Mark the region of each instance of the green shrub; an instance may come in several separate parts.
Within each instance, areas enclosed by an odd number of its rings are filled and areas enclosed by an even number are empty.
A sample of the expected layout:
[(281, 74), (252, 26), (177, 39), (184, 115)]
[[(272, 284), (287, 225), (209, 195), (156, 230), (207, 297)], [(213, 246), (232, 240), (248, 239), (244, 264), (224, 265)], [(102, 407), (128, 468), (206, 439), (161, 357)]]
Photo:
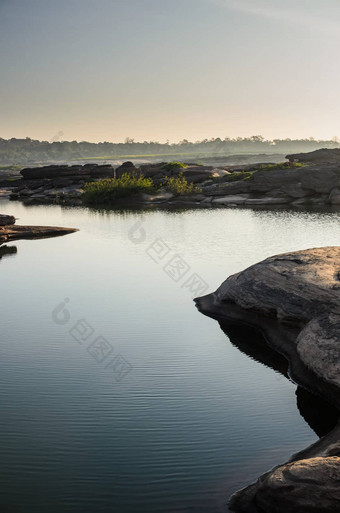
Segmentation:
[(168, 171), (170, 171), (174, 169), (183, 169), (187, 167), (187, 165), (181, 162), (171, 162), (166, 164), (165, 164), (161, 167), (164, 169)]
[(166, 177), (163, 183), (163, 185), (167, 190), (175, 195), (185, 195), (189, 194), (200, 193), (202, 190), (193, 183), (189, 183), (184, 176), (182, 171), (178, 176), (170, 177)]
[(85, 204), (111, 205), (113, 203), (118, 199), (130, 196), (139, 192), (145, 192), (152, 193), (154, 190), (154, 186), (151, 178), (146, 179), (143, 175), (125, 173), (119, 178), (115, 178), (103, 179), (95, 182), (87, 183), (84, 186), (85, 191), (82, 197)]

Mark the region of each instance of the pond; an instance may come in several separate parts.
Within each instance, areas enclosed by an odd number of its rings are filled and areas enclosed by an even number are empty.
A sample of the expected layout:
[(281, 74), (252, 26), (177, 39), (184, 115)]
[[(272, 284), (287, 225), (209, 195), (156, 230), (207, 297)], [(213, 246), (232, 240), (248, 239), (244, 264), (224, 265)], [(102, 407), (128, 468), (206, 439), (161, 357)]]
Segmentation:
[(287, 251), (327, 245), (339, 245), (339, 212), (305, 212), (234, 209), (170, 211), (161, 210), (110, 212), (50, 206), (26, 207), (18, 203), (1, 200), (0, 212), (16, 215), (17, 223), (76, 227), (79, 232), (61, 238), (20, 241), (3, 246), (0, 252), (1, 289), (0, 396), (0, 511), (32, 513), (110, 513), (114, 512), (135, 513), (215, 513), (226, 511), (226, 500), (231, 493), (316, 440), (332, 424), (321, 426), (310, 417), (308, 411), (329, 413), (328, 407), (299, 388), (285, 376), (284, 362), (275, 360), (275, 355), (256, 355), (257, 335), (246, 329), (230, 335), (214, 320), (199, 314), (192, 298), (215, 290), (226, 277), (268, 256)]

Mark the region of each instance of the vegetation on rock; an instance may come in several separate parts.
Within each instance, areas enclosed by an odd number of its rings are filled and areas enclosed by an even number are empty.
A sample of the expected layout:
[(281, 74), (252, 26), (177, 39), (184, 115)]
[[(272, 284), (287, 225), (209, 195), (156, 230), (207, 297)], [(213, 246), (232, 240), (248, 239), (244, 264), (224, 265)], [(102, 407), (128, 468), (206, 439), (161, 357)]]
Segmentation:
[(85, 204), (92, 204), (111, 205), (118, 199), (130, 196), (139, 192), (146, 192), (150, 193), (154, 192), (154, 185), (151, 178), (146, 178), (142, 175), (125, 173), (119, 178), (104, 179), (94, 182), (87, 183), (83, 186), (85, 191), (82, 197)]
[(196, 193), (200, 193), (201, 189), (191, 182), (189, 183), (184, 176), (182, 171), (178, 176), (174, 177), (166, 177), (163, 183), (163, 185), (167, 191), (171, 192), (175, 195), (186, 195)]
[(249, 171), (243, 171), (239, 172), (234, 172), (229, 175), (226, 175), (223, 179), (224, 182), (232, 182), (236, 181), (245, 180), (251, 177), (253, 173)]
[(259, 171), (269, 171), (285, 169), (290, 168), (288, 169), (295, 168), (300, 168), (305, 166), (307, 164), (304, 164), (296, 162), (280, 162), (282, 163), (273, 164), (263, 165), (259, 168), (255, 170), (254, 171), (254, 172)]
[(162, 167), (163, 169), (167, 171), (171, 171), (175, 169), (183, 169), (187, 167), (187, 165), (181, 162), (169, 162), (171, 163), (164, 164)]

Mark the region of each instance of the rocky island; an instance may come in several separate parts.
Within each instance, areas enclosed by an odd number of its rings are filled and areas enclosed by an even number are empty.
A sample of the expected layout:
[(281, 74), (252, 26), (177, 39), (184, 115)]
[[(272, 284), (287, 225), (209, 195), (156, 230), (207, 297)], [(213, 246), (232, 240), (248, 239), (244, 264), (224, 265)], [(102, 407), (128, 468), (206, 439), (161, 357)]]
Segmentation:
[(0, 245), (9, 242), (20, 239), (33, 239), (54, 237), (69, 234), (78, 231), (77, 229), (60, 227), (30, 226), (23, 226), (15, 225), (16, 220), (14, 216), (6, 215), (0, 215)]
[[(244, 324), (254, 327), (261, 332), (269, 346), (288, 360), (290, 368), (290, 376), (304, 388), (325, 399), (339, 409), (340, 405), (340, 247), (325, 247), (278, 255), (269, 258), (229, 278), (212, 294), (196, 299), (197, 306), (201, 312), (231, 325)], [(293, 456), (290, 461), (275, 468), (259, 478), (257, 482), (238, 492), (230, 499), (229, 506), (232, 511), (243, 513), (332, 513), (340, 511), (340, 424), (310, 447)]]
[[(283, 206), (302, 207), (310, 205), (340, 205), (340, 149), (331, 150), (325, 149), (305, 154), (287, 155), (287, 161), (282, 163), (264, 163), (215, 167), (211, 165), (201, 165), (189, 163), (161, 162), (136, 165), (129, 161), (116, 168), (111, 165), (100, 165), (93, 163), (82, 165), (52, 165), (40, 167), (27, 168), (20, 170), (21, 178), (0, 181), (0, 196), (6, 196), (13, 200), (19, 200), (28, 205), (37, 204), (60, 204), (74, 206), (86, 204), (84, 192), (89, 184), (103, 181), (120, 180), (124, 175), (146, 178), (152, 186), (149, 191), (132, 191), (127, 199), (115, 198), (111, 206), (123, 206), (127, 203), (131, 206), (156, 205), (186, 205), (198, 207), (273, 206)], [(168, 187), (170, 180), (176, 180), (180, 176), (188, 183), (196, 186), (178, 191)]]

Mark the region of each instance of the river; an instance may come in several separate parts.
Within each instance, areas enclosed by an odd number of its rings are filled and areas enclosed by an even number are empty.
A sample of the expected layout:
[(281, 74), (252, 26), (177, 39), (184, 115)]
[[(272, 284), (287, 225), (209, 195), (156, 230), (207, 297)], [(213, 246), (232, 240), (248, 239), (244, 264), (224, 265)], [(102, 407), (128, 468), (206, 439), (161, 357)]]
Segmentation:
[[(0, 213), (16, 215), (18, 224), (54, 225), (79, 228), (79, 232), (59, 238), (13, 242), (0, 252), (1, 289), (0, 398), (0, 511), (31, 513), (141, 513), (217, 513), (225, 511), (228, 496), (292, 454), (317, 440), (316, 427), (303, 419), (306, 404), (313, 404), (313, 397), (297, 397), (295, 384), (274, 368), (264, 365), (256, 355), (248, 354), (232, 343), (216, 321), (200, 314), (192, 301), (193, 297), (215, 290), (226, 277), (273, 254), (318, 246), (339, 245), (339, 212), (232, 209), (165, 211), (160, 210), (113, 212), (55, 206), (24, 206), (20, 203), (0, 200)], [(245, 330), (243, 336), (248, 348), (257, 338)]]

